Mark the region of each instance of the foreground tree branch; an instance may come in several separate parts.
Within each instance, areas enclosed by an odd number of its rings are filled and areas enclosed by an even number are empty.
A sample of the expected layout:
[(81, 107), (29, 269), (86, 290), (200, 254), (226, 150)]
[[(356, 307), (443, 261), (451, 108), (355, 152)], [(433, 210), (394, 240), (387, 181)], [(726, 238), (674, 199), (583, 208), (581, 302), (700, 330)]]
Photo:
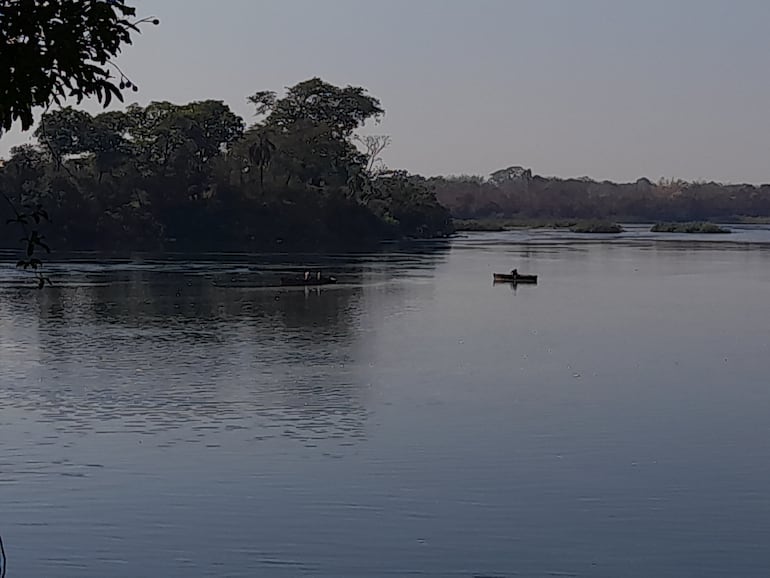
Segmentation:
[(0, 0), (0, 76), (3, 80), (0, 90), (0, 130), (9, 130), (16, 121), (20, 122), (22, 130), (28, 130), (34, 122), (33, 112), (35, 108), (61, 104), (67, 99), (73, 98), (79, 103), (85, 98), (94, 98), (106, 107), (114, 99), (123, 100), (122, 91), (128, 89), (136, 91), (137, 87), (112, 60), (117, 57), (124, 45), (132, 43), (132, 34), (140, 32), (141, 23), (160, 23), (157, 19), (135, 19), (135, 8), (127, 5), (124, 0), (88, 0), (78, 1), (44, 0)]
[[(114, 99), (123, 101), (122, 90), (138, 91), (137, 87), (112, 60), (119, 54), (123, 46), (132, 42), (132, 34), (140, 32), (140, 25), (144, 23), (160, 24), (156, 18), (135, 19), (135, 9), (123, 0), (91, 0), (73, 1), (51, 0), (0, 0), (0, 95), (0, 136), (18, 121), (24, 131), (32, 127), (35, 108), (45, 108), (47, 112), (52, 105), (61, 105), (68, 99), (75, 99), (78, 104), (85, 98), (94, 98), (106, 108)], [(22, 230), (25, 255), (16, 265), (36, 271), (40, 288), (51, 281), (41, 274), (42, 261), (35, 256), (37, 247), (49, 250), (36, 226), (49, 216), (40, 204), (31, 210), (19, 209), (5, 190), (0, 192), (11, 209), (13, 217), (7, 223), (17, 223)], [(59, 169), (64, 165), (45, 129), (39, 139), (49, 150)]]

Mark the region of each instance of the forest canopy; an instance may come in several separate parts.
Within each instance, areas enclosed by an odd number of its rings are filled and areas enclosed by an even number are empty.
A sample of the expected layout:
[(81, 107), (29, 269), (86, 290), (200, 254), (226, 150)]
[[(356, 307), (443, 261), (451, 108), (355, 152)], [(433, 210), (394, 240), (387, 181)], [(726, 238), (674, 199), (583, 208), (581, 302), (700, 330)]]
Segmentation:
[[(389, 239), (445, 236), (452, 232), (451, 216), (438, 202), (427, 180), (400, 170), (387, 170), (379, 157), (385, 137), (357, 137), (356, 130), (385, 113), (379, 101), (360, 87), (339, 87), (315, 77), (288, 88), (284, 94), (260, 90), (249, 97), (258, 120), (249, 125), (220, 100), (208, 100), (178, 104), (162, 101), (94, 115), (68, 106), (45, 112), (35, 130), (36, 144), (16, 146), (0, 170), (0, 189), (19, 207), (43, 206), (52, 219), (46, 234), (52, 247), (72, 249), (112, 249), (247, 250), (349, 247)], [(7, 247), (19, 240), (7, 226), (2, 239)]]

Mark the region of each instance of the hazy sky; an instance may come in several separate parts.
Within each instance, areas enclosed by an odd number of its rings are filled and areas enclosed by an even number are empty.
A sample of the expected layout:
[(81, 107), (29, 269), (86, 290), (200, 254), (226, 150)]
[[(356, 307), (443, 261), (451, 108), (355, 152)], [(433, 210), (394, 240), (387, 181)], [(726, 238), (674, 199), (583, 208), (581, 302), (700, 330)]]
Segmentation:
[[(368, 131), (391, 135), (393, 143), (385, 155), (388, 166), (427, 174), (487, 173), (509, 165), (524, 165), (539, 174), (633, 180), (640, 176), (770, 183), (770, 1), (764, 0), (310, 0), (138, 0), (139, 15), (158, 15), (162, 26), (148, 26), (119, 61), (141, 90), (131, 101), (221, 99), (250, 121), (251, 110), (244, 97), (260, 89), (276, 90), (317, 75), (334, 84), (364, 86), (384, 104), (385, 121)], [(0, 140), (0, 153), (30, 137), (14, 133)]]

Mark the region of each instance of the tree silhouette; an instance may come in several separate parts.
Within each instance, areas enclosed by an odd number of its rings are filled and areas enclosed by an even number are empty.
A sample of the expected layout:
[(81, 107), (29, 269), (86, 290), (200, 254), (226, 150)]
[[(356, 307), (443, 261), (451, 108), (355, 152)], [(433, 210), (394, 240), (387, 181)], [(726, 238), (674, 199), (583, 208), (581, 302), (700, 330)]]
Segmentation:
[(105, 106), (109, 105), (113, 98), (123, 101), (122, 90), (137, 90), (136, 86), (111, 60), (120, 53), (122, 46), (132, 42), (132, 33), (139, 32), (141, 23), (160, 23), (157, 19), (135, 19), (136, 10), (121, 0), (88, 0), (79, 2), (44, 0), (0, 0), (0, 78), (4, 78), (0, 90), (0, 129), (8, 131), (15, 121), (20, 121), (22, 130), (27, 130), (33, 125), (33, 108), (61, 104), (65, 99), (75, 98), (79, 104), (84, 98), (94, 98)]
[(269, 165), (273, 155), (276, 150), (276, 146), (263, 131), (258, 136), (256, 141), (248, 148), (249, 160), (259, 168), (259, 173), (260, 193), (264, 195), (264, 171)]

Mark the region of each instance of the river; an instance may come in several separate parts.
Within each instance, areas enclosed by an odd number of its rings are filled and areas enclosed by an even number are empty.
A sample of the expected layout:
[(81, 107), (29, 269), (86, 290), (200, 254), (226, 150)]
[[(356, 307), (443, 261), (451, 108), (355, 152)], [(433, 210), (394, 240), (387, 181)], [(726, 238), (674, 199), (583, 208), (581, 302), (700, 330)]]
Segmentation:
[[(55, 286), (36, 292), (9, 261), (0, 270), (0, 528), (8, 558), (8, 578), (27, 577), (390, 577), (767, 577), (770, 571), (770, 229), (749, 226), (727, 236), (654, 235), (634, 226), (625, 235), (585, 237), (550, 231), (472, 233), (444, 242), (427, 242), (374, 254), (141, 256), (123, 259), (85, 254), (47, 265)], [(282, 272), (313, 267), (336, 273), (340, 284), (318, 290), (268, 288)], [(537, 286), (492, 286), (492, 272), (514, 269), (541, 277)]]

